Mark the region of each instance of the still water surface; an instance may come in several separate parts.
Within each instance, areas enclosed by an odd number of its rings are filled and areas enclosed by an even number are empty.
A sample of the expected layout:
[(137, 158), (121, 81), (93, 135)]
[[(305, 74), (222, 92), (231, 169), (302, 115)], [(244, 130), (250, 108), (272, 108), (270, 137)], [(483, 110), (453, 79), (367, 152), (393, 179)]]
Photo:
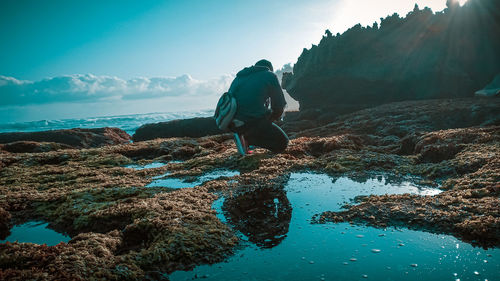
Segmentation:
[(6, 241), (13, 242), (25, 243), (46, 244), (49, 246), (57, 245), (61, 242), (68, 242), (70, 239), (70, 237), (57, 232), (49, 228), (48, 227), (48, 223), (32, 221), (21, 225), (12, 226), (11, 233), (5, 240), (0, 240), (0, 243), (5, 243)]
[(314, 215), (328, 210), (337, 212), (345, 202), (351, 202), (357, 195), (410, 193), (431, 196), (440, 193), (438, 189), (417, 186), (408, 181), (393, 180), (383, 176), (355, 180), (344, 177), (334, 179), (324, 174), (294, 173), (282, 190), (265, 189), (231, 198), (219, 198), (213, 206), (222, 221), (232, 226), (242, 240), (242, 244), (235, 254), (222, 263), (198, 266), (192, 271), (177, 271), (168, 276), (172, 280), (189, 280), (200, 278), (207, 280), (419, 280), (497, 280), (500, 272), (500, 253), (499, 249), (487, 250), (475, 248), (448, 235), (440, 235), (405, 229), (379, 229), (371, 227), (352, 226), (346, 223), (311, 224), (311, 219)]

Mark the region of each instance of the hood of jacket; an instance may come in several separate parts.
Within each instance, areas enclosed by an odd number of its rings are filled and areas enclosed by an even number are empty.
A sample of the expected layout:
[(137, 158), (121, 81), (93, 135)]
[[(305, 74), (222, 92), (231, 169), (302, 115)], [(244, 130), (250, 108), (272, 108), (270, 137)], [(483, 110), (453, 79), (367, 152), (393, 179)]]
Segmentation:
[(270, 71), (269, 68), (262, 66), (249, 66), (251, 67), (247, 67), (238, 72), (236, 76), (238, 77), (242, 77), (250, 75), (254, 73), (265, 71)]

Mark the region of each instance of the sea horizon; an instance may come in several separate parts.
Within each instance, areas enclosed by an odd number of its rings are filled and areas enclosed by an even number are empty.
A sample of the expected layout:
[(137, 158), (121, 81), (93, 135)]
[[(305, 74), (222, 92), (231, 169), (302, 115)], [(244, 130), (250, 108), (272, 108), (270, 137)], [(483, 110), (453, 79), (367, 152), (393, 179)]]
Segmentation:
[(91, 128), (112, 127), (116, 127), (125, 131), (130, 135), (134, 134), (136, 129), (145, 124), (150, 123), (164, 122), (173, 120), (200, 117), (208, 117), (213, 115), (215, 109), (198, 109), (194, 110), (174, 111), (116, 115), (93, 116), (78, 118), (50, 119), (46, 119), (30, 121), (0, 123), (0, 133), (17, 132), (32, 132), (67, 129), (80, 128), (90, 129)]

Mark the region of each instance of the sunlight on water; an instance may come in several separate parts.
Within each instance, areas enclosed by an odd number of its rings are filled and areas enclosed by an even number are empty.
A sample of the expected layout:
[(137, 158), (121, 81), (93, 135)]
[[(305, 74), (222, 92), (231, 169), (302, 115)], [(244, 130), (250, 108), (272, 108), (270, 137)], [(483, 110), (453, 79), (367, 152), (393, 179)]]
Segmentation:
[(5, 243), (6, 241), (13, 242), (17, 241), (20, 243), (25, 243), (46, 244), (49, 246), (57, 245), (61, 242), (68, 242), (71, 238), (68, 236), (59, 233), (53, 230), (48, 228), (48, 223), (40, 222), (29, 222), (24, 224), (15, 226), (11, 229), (11, 233), (5, 240), (1, 240), (0, 243)]
[(136, 129), (142, 125), (149, 123), (165, 122), (171, 120), (198, 117), (207, 117), (213, 115), (213, 109), (208, 109), (202, 110), (180, 112), (166, 112), (158, 113), (136, 114), (112, 116), (107, 116), (69, 119), (49, 120), (45, 120), (26, 122), (4, 123), (0, 125), (0, 132), (27, 132), (51, 130), (69, 129), (74, 128), (90, 128), (113, 127), (117, 127), (127, 132), (128, 134), (133, 135)]
[(218, 199), (213, 206), (222, 221), (232, 226), (242, 240), (242, 247), (226, 261), (218, 264), (197, 266), (193, 271), (177, 271), (168, 276), (172, 280), (191, 280), (195, 278), (203, 278), (209, 280), (363, 280), (367, 278), (371, 280), (493, 280), (499, 271), (500, 251), (475, 248), (448, 235), (438, 235), (425, 232), (405, 229), (379, 229), (370, 227), (352, 226), (347, 223), (310, 224), (312, 216), (324, 211), (338, 211), (343, 204), (360, 195), (413, 193), (422, 195), (437, 194), (441, 190), (425, 187), (420, 187), (411, 183), (382, 176), (369, 179), (351, 179), (344, 177), (334, 179), (322, 174), (294, 173), (283, 190), (265, 189), (232, 197)]

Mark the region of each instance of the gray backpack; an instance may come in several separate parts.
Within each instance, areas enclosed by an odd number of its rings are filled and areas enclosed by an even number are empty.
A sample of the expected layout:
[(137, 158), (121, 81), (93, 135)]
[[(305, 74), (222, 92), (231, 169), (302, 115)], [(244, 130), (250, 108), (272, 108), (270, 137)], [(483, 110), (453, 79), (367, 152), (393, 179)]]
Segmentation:
[(214, 118), (219, 129), (226, 131), (228, 131), (229, 127), (233, 120), (237, 110), (237, 103), (235, 98), (231, 92), (225, 92), (220, 98), (217, 104), (216, 109), (214, 114)]
[(238, 127), (243, 126), (244, 122), (233, 118), (237, 111), (237, 102), (235, 96), (234, 98), (234, 93), (243, 85), (244, 81), (249, 80), (248, 79), (241, 81), (236, 85), (232, 91), (230, 90), (222, 95), (218, 101), (214, 115), (214, 118), (219, 129), (226, 131), (230, 131), (230, 126), (233, 122), (234, 127)]

